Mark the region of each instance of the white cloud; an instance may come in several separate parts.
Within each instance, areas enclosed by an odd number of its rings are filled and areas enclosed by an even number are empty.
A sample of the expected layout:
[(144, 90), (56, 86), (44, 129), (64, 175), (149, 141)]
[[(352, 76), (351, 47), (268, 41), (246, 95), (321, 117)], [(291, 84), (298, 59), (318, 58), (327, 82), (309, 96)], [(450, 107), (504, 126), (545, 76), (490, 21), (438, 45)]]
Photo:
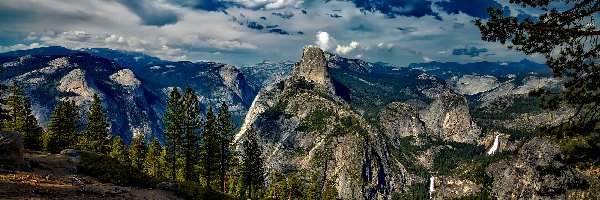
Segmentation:
[(319, 31), (316, 36), (317, 37), (317, 41), (314, 43), (322, 49), (326, 51), (329, 50), (330, 44), (330, 37), (328, 33), (326, 32)]
[(425, 56), (422, 58), (424, 62), (430, 62), (434, 61), (434, 60), (427, 56)]
[(358, 59), (360, 59), (364, 56), (361, 54), (360, 54), (356, 55), (357, 60)]
[(45, 46), (38, 43), (33, 43), (28, 45), (22, 44), (18, 44), (10, 46), (0, 46), (0, 52), (6, 52), (10, 51), (23, 50), (37, 48)]
[(303, 0), (225, 0), (225, 2), (229, 2), (249, 8), (256, 9), (265, 9), (269, 10), (286, 8), (287, 7), (291, 7), (298, 8), (302, 6), (304, 2)]
[(350, 46), (342, 46), (338, 44), (336, 49), (336, 53), (344, 55), (350, 52), (358, 47), (359, 43), (355, 41), (353, 41), (348, 45)]

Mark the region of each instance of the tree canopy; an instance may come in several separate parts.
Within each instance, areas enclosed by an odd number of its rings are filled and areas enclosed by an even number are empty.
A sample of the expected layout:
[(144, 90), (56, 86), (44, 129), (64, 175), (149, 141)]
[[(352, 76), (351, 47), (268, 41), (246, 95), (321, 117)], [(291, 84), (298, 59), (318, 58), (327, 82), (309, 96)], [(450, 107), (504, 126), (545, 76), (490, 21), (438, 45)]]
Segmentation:
[(476, 24), (480, 29), (483, 40), (491, 42), (499, 42), (503, 44), (510, 42), (508, 48), (528, 54), (540, 54), (544, 56), (548, 66), (553, 72), (555, 77), (564, 79), (564, 90), (556, 91), (536, 90), (530, 94), (535, 95), (541, 95), (544, 99), (542, 107), (548, 109), (555, 109), (566, 106), (573, 106), (575, 113), (568, 122), (555, 127), (551, 127), (547, 130), (561, 140), (569, 153), (578, 160), (599, 164), (600, 158), (597, 153), (600, 148), (600, 65), (598, 61), (600, 54), (600, 45), (598, 41), (600, 34), (595, 18), (600, 10), (600, 1), (594, 0), (513, 0), (509, 2), (533, 9), (537, 9), (542, 13), (538, 16), (522, 18), (511, 16), (500, 8), (488, 8), (488, 13), (490, 17), (487, 21), (477, 19)]

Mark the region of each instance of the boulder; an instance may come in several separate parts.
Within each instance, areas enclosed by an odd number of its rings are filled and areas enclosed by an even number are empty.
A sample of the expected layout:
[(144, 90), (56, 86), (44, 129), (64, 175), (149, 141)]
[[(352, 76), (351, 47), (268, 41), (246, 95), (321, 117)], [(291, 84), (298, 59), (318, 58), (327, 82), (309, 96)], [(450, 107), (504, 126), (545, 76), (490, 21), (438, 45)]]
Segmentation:
[(79, 154), (77, 150), (73, 149), (65, 149), (60, 152), (61, 155), (65, 155), (70, 157), (74, 157), (79, 156)]
[(175, 191), (179, 188), (179, 184), (178, 183), (166, 182), (161, 182), (156, 185), (155, 188), (168, 191)]
[(4, 168), (12, 170), (19, 170), (21, 166), (24, 162), (24, 152), (23, 139), (18, 133), (14, 132), (10, 132), (0, 131), (0, 168)]

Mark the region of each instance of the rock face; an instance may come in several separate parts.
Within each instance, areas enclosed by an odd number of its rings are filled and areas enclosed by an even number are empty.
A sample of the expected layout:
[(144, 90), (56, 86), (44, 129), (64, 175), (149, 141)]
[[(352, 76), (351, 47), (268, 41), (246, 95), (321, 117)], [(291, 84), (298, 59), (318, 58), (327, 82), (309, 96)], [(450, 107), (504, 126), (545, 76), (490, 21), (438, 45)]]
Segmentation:
[(394, 192), (401, 192), (406, 184), (406, 179), (401, 172), (393, 171), (393, 167), (404, 168), (400, 163), (390, 162), (389, 154), (384, 141), (360, 114), (351, 109), (349, 105), (334, 94), (328, 74), (328, 65), (323, 55), (323, 51), (315, 47), (308, 47), (304, 49), (302, 61), (294, 66), (292, 77), (263, 89), (254, 101), (239, 134), (235, 138), (236, 143), (240, 144), (245, 138), (244, 134), (252, 126), (261, 138), (265, 160), (269, 165), (265, 166), (267, 172), (280, 171), (286, 174), (301, 173), (306, 182), (319, 183), (337, 189), (340, 199), (389, 199)]
[(380, 122), (383, 129), (384, 134), (389, 138), (393, 140), (396, 145), (400, 145), (400, 139), (404, 137), (413, 137), (418, 144), (421, 136), (422, 137), (425, 132), (425, 128), (422, 121), (419, 118), (418, 114), (417, 109), (410, 105), (405, 103), (393, 102), (388, 105), (380, 114)]
[(475, 143), (480, 135), (481, 131), (475, 122), (473, 122), (469, 113), (469, 109), (467, 100), (463, 96), (449, 92), (444, 92), (433, 101), (426, 110), (422, 112), (421, 117), (425, 124), (426, 128), (431, 135), (445, 141), (451, 141), (467, 143)]
[(20, 169), (20, 168), (23, 163), (24, 150), (23, 141), (21, 137), (18, 133), (14, 132), (10, 132), (0, 131), (0, 167), (7, 168), (7, 169), (16, 170)]
[[(572, 194), (578, 194), (577, 199), (593, 199), (598, 198), (597, 194), (582, 191), (593, 191), (598, 189), (590, 189), (590, 184), (586, 182), (582, 175), (564, 162), (564, 157), (560, 152), (560, 147), (548, 139), (542, 138), (534, 138), (523, 146), (519, 151), (515, 158), (501, 161), (493, 164), (486, 168), (486, 173), (493, 178), (493, 184), (492, 193), (499, 199), (570, 199)], [(595, 197), (590, 195), (596, 195)]]
[(332, 94), (335, 92), (332, 85), (330, 78), (329, 79), (328, 64), (324, 52), (320, 48), (313, 46), (304, 47), (302, 60), (294, 65), (292, 75), (292, 79), (296, 81), (303, 80), (314, 84), (320, 90), (327, 93)]
[(431, 193), (431, 199), (456, 199), (477, 193), (481, 191), (481, 186), (480, 186), (473, 182), (468, 180), (463, 180), (452, 177), (436, 177), (434, 180), (434, 185), (435, 191)]
[(327, 62), (323, 52), (320, 48), (312, 46), (304, 47), (303, 53), (302, 60), (294, 66), (293, 71), (293, 75), (299, 78), (301, 77), (305, 79), (310, 82), (313, 82), (319, 84), (324, 84), (328, 81)]

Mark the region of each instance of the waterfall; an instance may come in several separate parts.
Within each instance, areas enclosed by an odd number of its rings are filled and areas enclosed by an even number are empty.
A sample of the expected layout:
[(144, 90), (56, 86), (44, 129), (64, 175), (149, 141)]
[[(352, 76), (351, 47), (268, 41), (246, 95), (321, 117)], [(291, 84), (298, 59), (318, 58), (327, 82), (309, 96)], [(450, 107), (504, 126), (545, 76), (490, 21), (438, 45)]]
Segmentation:
[(433, 192), (435, 191), (434, 186), (435, 177), (432, 176), (430, 179), (430, 184), (429, 189), (430, 199), (432, 199)]
[(498, 148), (499, 144), (499, 135), (496, 135), (493, 145), (487, 153), (488, 155), (492, 155), (495, 154)]

